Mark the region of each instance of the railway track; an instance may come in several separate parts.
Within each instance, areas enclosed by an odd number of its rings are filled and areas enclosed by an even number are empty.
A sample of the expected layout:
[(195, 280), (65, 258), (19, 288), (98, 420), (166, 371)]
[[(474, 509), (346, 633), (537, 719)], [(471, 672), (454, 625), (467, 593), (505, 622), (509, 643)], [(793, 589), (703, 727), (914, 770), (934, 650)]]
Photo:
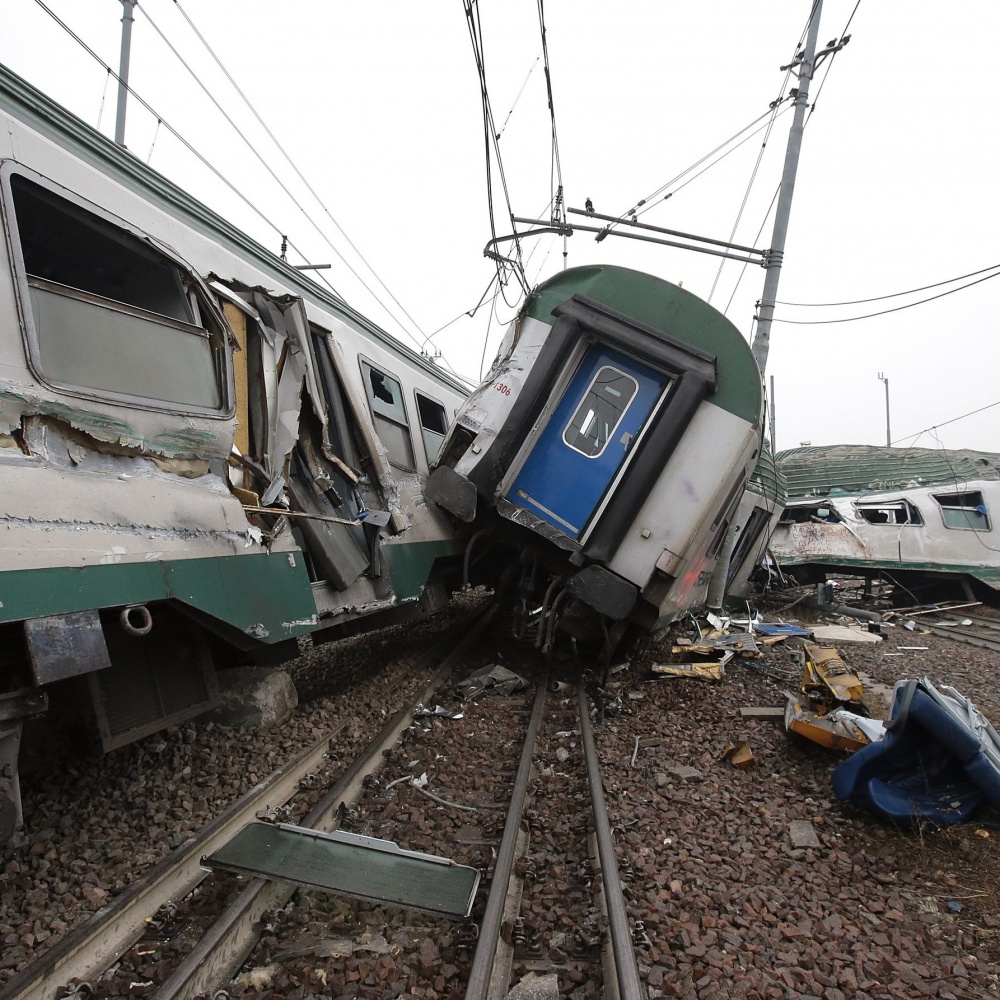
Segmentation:
[(969, 614), (959, 611), (955, 616), (947, 615), (944, 620), (956, 624), (945, 624), (941, 622), (932, 622), (922, 619), (920, 624), (933, 634), (966, 644), (1000, 652), (1000, 620), (978, 615)]
[[(265, 780), (202, 830), (198, 836), (171, 854), (85, 924), (10, 980), (0, 994), (0, 1000), (49, 1000), (55, 996), (99, 996), (94, 984), (106, 978), (121, 956), (161, 923), (160, 916), (175, 911), (177, 902), (198, 891), (209, 875), (200, 861), (231, 839), (237, 831), (256, 818), (285, 814), (298, 789), (313, 785), (342, 726)], [(158, 997), (192, 997), (233, 975), (257, 941), (261, 914), (281, 908), (295, 891), (287, 884), (257, 880), (231, 905), (154, 994)], [(334, 829), (346, 804), (355, 801), (364, 792), (364, 784), (382, 763), (383, 753), (395, 743), (414, 715), (412, 704), (396, 713), (360, 757), (339, 777), (302, 821), (317, 831)], [(440, 666), (418, 701), (427, 701), (490, 622), (494, 608), (479, 611), (423, 658), (429, 664), (439, 660)]]
[[(416, 917), (421, 937), (442, 942), (453, 991), (463, 986), (469, 998), (505, 997), (513, 981), (548, 974), (584, 986), (583, 995), (615, 994), (627, 1000), (643, 996), (635, 953), (635, 925), (629, 922), (584, 689), (563, 682), (548, 690), (547, 672), (537, 664), (524, 666), (524, 676), (537, 678), (532, 690), (470, 701), (463, 729), (450, 720), (463, 714), (422, 707), (447, 698), (448, 678), (489, 622), (488, 615), (456, 641), (417, 701), (396, 713), (363, 753), (332, 784), (298, 823), (321, 836), (339, 828), (368, 837), (395, 837), (406, 848), (466, 852), (458, 861), (479, 867), (485, 879), (470, 920), (455, 923)], [(204, 996), (226, 990), (242, 970), (272, 968), (278, 959), (332, 946), (302, 942), (296, 919), (312, 928), (332, 897), (269, 878), (208, 875), (206, 861), (262, 816), (274, 821), (294, 813), (291, 803), (300, 788), (316, 785), (338, 735), (334, 731), (264, 782), (79, 929), (7, 983), (0, 1000), (141, 995), (161, 1000)], [(461, 770), (472, 779), (445, 798), (421, 788), (415, 773), (437, 761), (454, 761), (453, 771), (438, 770), (443, 780)], [(384, 916), (342, 896), (335, 903), (355, 917), (354, 936), (361, 948)], [(435, 969), (427, 967), (427, 982), (434, 982)], [(320, 974), (293, 968), (292, 975)]]
[[(633, 931), (626, 912), (620, 873), (605, 802), (586, 694), (581, 686), (575, 697), (555, 698), (540, 684), (535, 700), (466, 992), (466, 1000), (489, 1000), (507, 995), (515, 967), (530, 975), (555, 975), (572, 981), (591, 980), (623, 1000), (638, 1000), (643, 994), (635, 953)], [(545, 792), (546, 778), (557, 776), (553, 765), (543, 761), (540, 771), (533, 761), (543, 743), (553, 744), (579, 733), (579, 741), (550, 756), (565, 781), (558, 790), (554, 781)], [(521, 828), (527, 800), (527, 831)], [(591, 809), (588, 815), (583, 799), (589, 799)], [(569, 903), (564, 910), (555, 901)]]

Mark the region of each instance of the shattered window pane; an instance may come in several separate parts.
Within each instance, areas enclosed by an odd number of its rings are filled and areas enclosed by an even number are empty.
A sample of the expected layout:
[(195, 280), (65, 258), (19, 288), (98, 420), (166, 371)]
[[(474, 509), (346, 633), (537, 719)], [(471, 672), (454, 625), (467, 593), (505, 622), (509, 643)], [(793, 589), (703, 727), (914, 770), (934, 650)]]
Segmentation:
[(966, 491), (950, 494), (937, 494), (932, 497), (940, 506), (945, 527), (951, 528), (990, 531), (991, 525), (987, 508), (981, 491)]
[(563, 440), (570, 447), (589, 457), (597, 457), (602, 454), (624, 414), (638, 390), (638, 383), (630, 376), (610, 366), (603, 366), (597, 373), (587, 392), (563, 433)]
[(411, 441), (402, 390), (399, 381), (362, 360), (361, 365), (367, 395), (372, 412), (375, 429), (386, 451), (390, 463), (408, 471), (415, 470), (413, 447)]
[(220, 410), (224, 405), (225, 345), (220, 327), (206, 328), (201, 315), (213, 315), (198, 299), (192, 274), (148, 240), (16, 173), (9, 180), (16, 230), (15, 256), (25, 312), (32, 358), (42, 378), (60, 384), (121, 397), (130, 397), (165, 404)]
[(419, 418), (424, 446), (428, 463), (433, 462), (440, 448), (447, 430), (447, 420), (445, 406), (416, 391)]
[(856, 509), (860, 517), (872, 524), (902, 525), (906, 524), (921, 525), (923, 522), (918, 510), (907, 501), (900, 501), (876, 504), (856, 504)]

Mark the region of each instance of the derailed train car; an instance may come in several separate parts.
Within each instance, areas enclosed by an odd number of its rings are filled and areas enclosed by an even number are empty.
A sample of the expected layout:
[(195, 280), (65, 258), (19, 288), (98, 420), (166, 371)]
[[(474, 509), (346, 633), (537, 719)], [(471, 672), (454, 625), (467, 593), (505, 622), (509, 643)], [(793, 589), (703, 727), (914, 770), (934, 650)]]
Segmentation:
[(508, 331), (489, 376), (460, 409), (428, 482), (428, 496), (467, 525), (469, 575), (499, 581), (514, 563), (521, 567), (515, 602), (521, 621), (535, 629), (537, 645), (550, 647), (558, 631), (598, 641), (607, 660), (633, 625), (645, 631), (663, 626), (690, 610), (704, 605), (715, 564), (761, 447), (762, 393), (760, 375), (745, 339), (723, 315), (685, 290), (653, 276), (618, 267), (570, 268), (535, 289)]
[(884, 578), (898, 585), (907, 605), (933, 581), (988, 588), (984, 593), (1000, 590), (1000, 547), (992, 515), (1000, 506), (1000, 454), (963, 449), (898, 448), (861, 445), (793, 448), (776, 455), (777, 466), (788, 483), (788, 499), (769, 546), (782, 571), (802, 583), (822, 581), (829, 575), (842, 574)]
[(461, 553), (446, 515), (422, 498), (428, 467), (465, 388), (163, 178), (0, 67), (0, 348), (0, 843), (22, 823), (17, 760), (25, 722), (43, 713), (79, 716), (90, 698), (107, 749), (194, 715), (213, 702), (217, 666), (275, 663), (297, 653), (297, 638), (312, 634), (317, 642), (433, 609), (445, 602), (450, 569)]

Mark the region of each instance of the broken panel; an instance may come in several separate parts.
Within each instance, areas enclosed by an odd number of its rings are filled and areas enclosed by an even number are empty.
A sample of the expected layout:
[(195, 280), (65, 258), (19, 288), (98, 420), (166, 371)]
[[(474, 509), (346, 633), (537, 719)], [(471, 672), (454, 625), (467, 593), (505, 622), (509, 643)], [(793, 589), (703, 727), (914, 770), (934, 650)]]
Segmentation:
[(216, 853), (201, 860), (203, 867), (302, 885), (377, 903), (385, 903), (459, 920), (470, 915), (480, 877), (479, 871), (440, 857), (403, 850), (392, 842), (338, 831), (326, 833), (294, 826), (256, 823), (248, 825)]

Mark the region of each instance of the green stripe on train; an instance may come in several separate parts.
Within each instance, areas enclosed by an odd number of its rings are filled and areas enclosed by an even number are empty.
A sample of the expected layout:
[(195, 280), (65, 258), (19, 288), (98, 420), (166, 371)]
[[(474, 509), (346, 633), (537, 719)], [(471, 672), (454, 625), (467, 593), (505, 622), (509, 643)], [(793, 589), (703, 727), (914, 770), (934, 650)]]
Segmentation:
[(71, 612), (172, 599), (270, 643), (311, 632), (315, 606), (302, 554), (280, 553), (241, 556), (23, 570), (0, 572), (0, 623)]
[[(74, 568), (60, 567), (0, 572), (0, 623), (87, 610), (172, 599), (269, 644), (313, 632), (321, 623), (314, 620), (315, 604), (302, 553), (284, 552), (183, 560), (105, 564)], [(460, 555), (461, 549), (454, 542), (428, 541), (385, 546), (382, 552), (386, 576), (399, 601), (418, 599), (437, 558)]]

